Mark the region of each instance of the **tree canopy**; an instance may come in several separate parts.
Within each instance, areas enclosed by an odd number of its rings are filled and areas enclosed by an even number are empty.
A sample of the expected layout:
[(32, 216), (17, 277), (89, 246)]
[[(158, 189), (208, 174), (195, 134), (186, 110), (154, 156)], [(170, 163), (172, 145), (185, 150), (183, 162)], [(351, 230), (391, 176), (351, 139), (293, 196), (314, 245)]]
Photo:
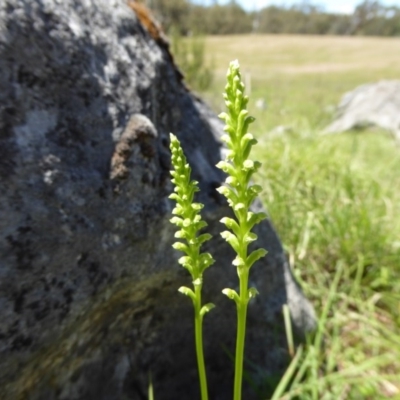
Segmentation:
[(338, 14), (327, 12), (323, 7), (304, 1), (292, 6), (268, 6), (258, 11), (247, 12), (234, 0), (222, 5), (216, 0), (209, 7), (193, 3), (189, 0), (141, 0), (152, 10), (167, 32), (173, 29), (178, 29), (181, 34), (186, 35), (194, 33), (222, 35), (226, 34), (259, 33), (294, 34), (368, 35), (381, 36), (400, 36), (400, 7), (394, 6), (385, 6), (381, 2), (373, 0), (365, 0), (358, 5), (353, 14)]

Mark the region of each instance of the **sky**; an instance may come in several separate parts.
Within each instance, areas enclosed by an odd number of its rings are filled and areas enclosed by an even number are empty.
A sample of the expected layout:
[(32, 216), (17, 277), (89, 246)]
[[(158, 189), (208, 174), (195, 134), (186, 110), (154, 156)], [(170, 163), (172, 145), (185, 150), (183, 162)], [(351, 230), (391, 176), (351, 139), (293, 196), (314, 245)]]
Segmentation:
[[(334, 12), (343, 13), (349, 14), (353, 12), (355, 7), (363, 1), (361, 0), (315, 0), (310, 2), (311, 4), (320, 5), (324, 7), (326, 11), (330, 12)], [(243, 8), (249, 11), (256, 10), (269, 5), (282, 5), (289, 6), (293, 4), (297, 4), (301, 2), (301, 0), (236, 0)], [(400, 6), (400, 0), (381, 0), (380, 3), (389, 6), (393, 5)], [(197, 0), (196, 3), (205, 4), (205, 5), (210, 4), (214, 1), (211, 0)], [(219, 0), (218, 3), (223, 4), (228, 2), (228, 0)]]

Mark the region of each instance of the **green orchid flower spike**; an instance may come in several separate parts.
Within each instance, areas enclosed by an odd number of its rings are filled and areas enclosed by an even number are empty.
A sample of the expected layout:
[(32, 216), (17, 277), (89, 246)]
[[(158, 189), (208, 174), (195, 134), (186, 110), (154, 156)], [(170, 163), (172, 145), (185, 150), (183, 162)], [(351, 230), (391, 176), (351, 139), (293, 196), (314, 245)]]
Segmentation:
[(247, 308), (250, 299), (258, 294), (256, 288), (248, 288), (249, 271), (253, 264), (267, 253), (265, 249), (256, 249), (249, 254), (248, 245), (257, 239), (257, 235), (251, 231), (255, 225), (267, 217), (265, 213), (260, 212), (256, 213), (250, 211), (250, 206), (261, 191), (261, 187), (251, 183), (252, 175), (262, 166), (259, 162), (249, 159), (251, 149), (257, 142), (248, 129), (254, 118), (248, 115), (246, 108), (248, 101), (248, 97), (244, 95), (245, 86), (242, 81), (238, 61), (232, 61), (228, 70), (224, 96), (227, 112), (219, 115), (225, 122), (224, 134), (222, 140), (227, 144), (228, 150), (226, 160), (218, 163), (217, 167), (223, 170), (228, 176), (225, 182), (227, 184), (217, 190), (226, 197), (229, 205), (232, 209), (236, 219), (225, 217), (220, 221), (229, 229), (220, 234), (231, 246), (237, 255), (233, 262), (237, 268), (240, 284), (240, 293), (232, 289), (224, 289), (223, 293), (235, 301), (238, 315), (235, 366), (234, 400), (240, 400), (242, 389), (243, 360), (246, 324)]
[(185, 256), (181, 257), (178, 262), (190, 272), (193, 282), (194, 290), (187, 287), (178, 288), (180, 292), (190, 297), (193, 303), (195, 314), (195, 333), (196, 349), (202, 400), (208, 400), (208, 393), (203, 350), (202, 323), (204, 315), (214, 307), (214, 304), (209, 303), (202, 306), (201, 294), (203, 281), (203, 272), (215, 262), (210, 253), (201, 253), (200, 250), (202, 244), (211, 238), (211, 235), (206, 233), (199, 234), (200, 230), (207, 226), (206, 222), (201, 219), (200, 211), (203, 207), (202, 204), (193, 202), (195, 193), (199, 191), (196, 181), (191, 181), (191, 168), (187, 162), (179, 141), (172, 133), (170, 136), (170, 147), (172, 155), (171, 161), (174, 169), (171, 172), (174, 192), (168, 197), (176, 201), (176, 206), (172, 212), (175, 216), (170, 221), (180, 229), (175, 234), (176, 238), (181, 240), (173, 244), (174, 249), (184, 252)]

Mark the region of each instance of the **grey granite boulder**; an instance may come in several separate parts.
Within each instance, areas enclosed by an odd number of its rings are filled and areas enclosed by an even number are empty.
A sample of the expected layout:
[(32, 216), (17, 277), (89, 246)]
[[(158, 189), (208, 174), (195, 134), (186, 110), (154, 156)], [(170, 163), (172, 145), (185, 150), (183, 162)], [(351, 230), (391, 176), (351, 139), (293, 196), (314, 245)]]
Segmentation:
[[(228, 399), (231, 393), (233, 366), (228, 354), (234, 350), (236, 314), (233, 304), (220, 293), (223, 288), (237, 286), (236, 270), (231, 265), (233, 254), (218, 234), (221, 230), (220, 218), (228, 212), (226, 204), (215, 190), (224, 178), (214, 166), (220, 159), (221, 123), (205, 104), (186, 89), (168, 51), (167, 43), (151, 19), (149, 25), (121, 0), (1, 0), (0, 6), (0, 400), (114, 400), (145, 399), (150, 371), (157, 400), (198, 399), (197, 372), (193, 342), (192, 307), (188, 299), (176, 291), (183, 284), (190, 284), (188, 274), (175, 262), (179, 256), (171, 247), (174, 228), (169, 222), (172, 205), (168, 198), (171, 188), (170, 177), (169, 131), (177, 134), (193, 167), (193, 175), (201, 184), (199, 199), (205, 204), (204, 215), (215, 238), (207, 244), (218, 262), (205, 275), (205, 301), (214, 301), (218, 307), (205, 317), (205, 352), (209, 373), (211, 399)], [(252, 283), (262, 293), (250, 304), (246, 353), (249, 373), (257, 380), (259, 370), (270, 376), (281, 374), (288, 361), (281, 315), (282, 304), (288, 302), (298, 335), (313, 328), (315, 321), (313, 311), (292, 277), (279, 240), (270, 223), (266, 222), (258, 227), (259, 245), (268, 248), (269, 255), (252, 268)], [(256, 398), (253, 391), (246, 387), (246, 399)]]
[(371, 126), (382, 128), (391, 132), (396, 140), (400, 143), (400, 81), (395, 81), (385, 80), (375, 83), (361, 85), (354, 90), (345, 94), (341, 100), (337, 110), (337, 115), (334, 121), (326, 128), (325, 132), (330, 133), (343, 132), (352, 129), (366, 128)]

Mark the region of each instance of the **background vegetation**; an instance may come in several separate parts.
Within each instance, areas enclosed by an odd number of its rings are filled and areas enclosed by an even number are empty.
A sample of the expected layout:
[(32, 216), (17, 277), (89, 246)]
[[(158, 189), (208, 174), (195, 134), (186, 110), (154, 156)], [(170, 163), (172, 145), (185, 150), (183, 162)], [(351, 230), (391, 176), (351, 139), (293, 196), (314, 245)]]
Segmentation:
[(215, 35), (252, 33), (279, 33), (302, 34), (349, 35), (398, 36), (400, 32), (400, 8), (396, 6), (385, 6), (378, 1), (366, 0), (359, 4), (352, 15), (328, 13), (320, 6), (304, 1), (290, 7), (280, 6), (268, 6), (258, 11), (246, 12), (233, 0), (225, 5), (220, 5), (216, 2), (208, 7), (195, 4), (188, 0), (140, 0), (153, 10), (167, 32), (173, 27), (178, 27), (181, 34), (186, 35), (193, 33), (198, 33)]
[[(336, 104), (344, 93), (366, 82), (399, 78), (400, 55), (398, 38), (368, 38), (364, 36), (398, 36), (400, 32), (400, 8), (383, 6), (379, 1), (363, 1), (351, 15), (330, 14), (306, 1), (292, 7), (267, 7), (257, 12), (245, 12), (234, 0), (223, 6), (216, 2), (210, 7), (195, 5), (187, 0), (147, 0), (147, 5), (153, 8), (167, 31), (173, 32), (173, 52), (186, 75), (190, 87), (202, 92), (202, 96), (218, 113), (225, 108), (221, 99), (227, 66), (231, 60), (238, 58), (252, 100), (249, 104), (250, 114), (256, 116), (258, 122), (252, 126), (260, 142), (255, 158), (264, 162), (258, 179), (264, 190), (262, 197), (285, 247), (294, 274), (319, 314), (318, 332), (310, 338), (302, 353), (297, 353), (290, 376), (280, 393), (275, 392), (273, 399), (327, 400), (350, 399), (400, 399), (400, 174), (400, 149), (389, 134), (380, 130), (326, 135), (322, 131), (334, 117)], [(259, 399), (271, 398), (278, 382), (264, 375), (262, 367), (255, 365), (248, 359), (247, 366), (259, 379), (250, 382)], [(207, 35), (198, 40), (198, 33)], [(293, 34), (311, 34), (306, 37)]]
[[(295, 369), (299, 375), (280, 398), (313, 399), (400, 399), (400, 174), (400, 150), (389, 133), (378, 130), (369, 132), (351, 132), (335, 135), (323, 135), (323, 129), (333, 118), (335, 107), (343, 93), (363, 83), (399, 77), (400, 55), (397, 38), (275, 36), (275, 35), (207, 36), (205, 42), (207, 58), (214, 61), (214, 85), (201, 94), (218, 113), (224, 109), (221, 99), (227, 64), (237, 57), (251, 93), (250, 114), (257, 117), (252, 131), (260, 141), (255, 158), (264, 163), (258, 179), (264, 190), (262, 197), (285, 247), (293, 271), (320, 316), (320, 332), (325, 339), (322, 345), (321, 335), (310, 339)], [(259, 399), (270, 398), (276, 383), (264, 375), (261, 367), (252, 365), (251, 358), (246, 366), (261, 378), (252, 383)]]

